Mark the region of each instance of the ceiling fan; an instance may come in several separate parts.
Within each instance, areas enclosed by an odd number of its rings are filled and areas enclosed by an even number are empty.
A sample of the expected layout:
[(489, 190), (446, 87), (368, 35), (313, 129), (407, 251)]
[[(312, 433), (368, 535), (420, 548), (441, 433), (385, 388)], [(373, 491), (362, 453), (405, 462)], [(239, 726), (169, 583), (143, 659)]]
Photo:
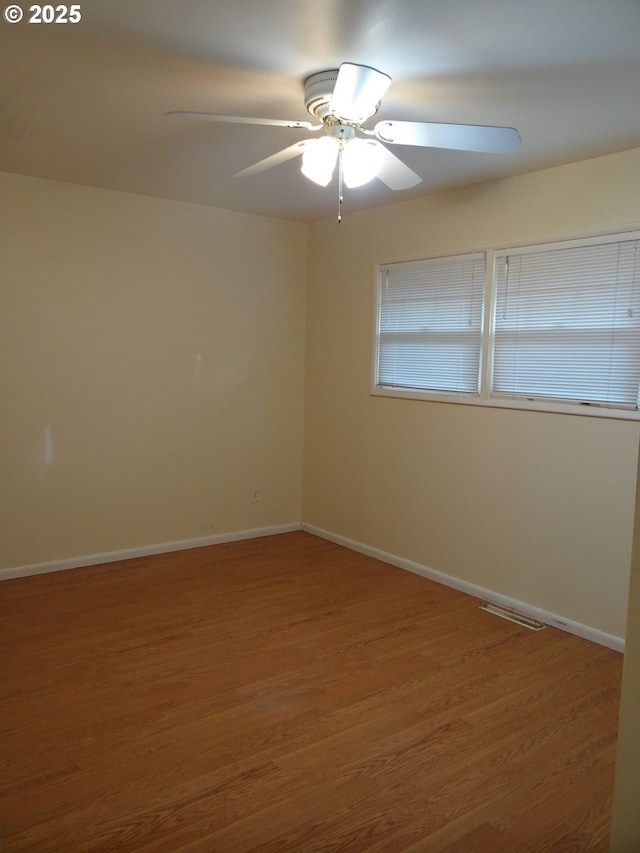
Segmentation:
[(300, 141), (236, 173), (237, 177), (253, 175), (301, 155), (303, 175), (324, 187), (330, 182), (337, 162), (339, 183), (339, 205), (342, 201), (342, 181), (349, 187), (358, 187), (376, 176), (392, 190), (408, 189), (420, 183), (422, 178), (385, 146), (390, 145), (403, 145), (500, 154), (511, 153), (520, 143), (520, 136), (515, 128), (391, 120), (377, 122), (372, 129), (364, 127), (364, 123), (378, 111), (381, 99), (391, 82), (391, 77), (371, 67), (352, 63), (343, 63), (338, 70), (329, 70), (314, 74), (305, 80), (305, 105), (309, 113), (321, 120), (319, 124), (303, 121), (235, 116), (186, 111), (170, 111), (167, 116), (199, 118), (211, 121), (296, 128), (322, 132), (320, 136)]

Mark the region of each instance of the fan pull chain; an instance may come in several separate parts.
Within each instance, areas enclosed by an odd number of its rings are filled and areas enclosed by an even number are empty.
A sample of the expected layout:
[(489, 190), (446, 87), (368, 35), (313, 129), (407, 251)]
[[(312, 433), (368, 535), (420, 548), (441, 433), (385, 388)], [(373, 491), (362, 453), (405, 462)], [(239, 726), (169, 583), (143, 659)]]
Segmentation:
[(343, 189), (343, 149), (341, 145), (338, 152), (338, 206), (337, 223), (340, 224), (342, 220)]

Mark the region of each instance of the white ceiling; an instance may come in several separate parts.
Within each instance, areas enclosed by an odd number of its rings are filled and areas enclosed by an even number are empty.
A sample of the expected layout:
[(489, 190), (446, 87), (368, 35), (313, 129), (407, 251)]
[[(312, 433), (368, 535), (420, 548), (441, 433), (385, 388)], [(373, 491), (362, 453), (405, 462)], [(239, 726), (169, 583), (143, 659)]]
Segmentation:
[(0, 21), (1, 168), (6, 171), (231, 209), (308, 221), (334, 214), (337, 204), (337, 188), (321, 188), (301, 176), (298, 158), (252, 177), (233, 177), (233, 173), (309, 135), (304, 130), (170, 119), (162, 115), (168, 110), (191, 110), (309, 121), (302, 98), (305, 77), (347, 61), (374, 66), (394, 78), (376, 118), (514, 126), (521, 132), (522, 146), (513, 154), (502, 156), (401, 146), (393, 148), (424, 180), (409, 191), (393, 192), (376, 179), (365, 187), (346, 191), (344, 213), (436, 191), (640, 146), (640, 0), (258, 0), (81, 0), (80, 24), (28, 24), (28, 3), (18, 0), (26, 15), (18, 25)]

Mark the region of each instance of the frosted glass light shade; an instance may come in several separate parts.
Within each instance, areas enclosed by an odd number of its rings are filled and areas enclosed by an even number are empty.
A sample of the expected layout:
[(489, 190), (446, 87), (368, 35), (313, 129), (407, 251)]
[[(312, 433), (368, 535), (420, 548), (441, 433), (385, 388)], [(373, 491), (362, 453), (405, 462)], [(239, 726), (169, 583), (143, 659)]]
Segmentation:
[(382, 153), (377, 142), (360, 139), (352, 139), (345, 147), (343, 153), (343, 175), (346, 186), (352, 188), (360, 186), (371, 180), (377, 175), (382, 163)]
[(331, 113), (342, 119), (359, 125), (376, 112), (380, 100), (391, 82), (391, 77), (371, 67), (348, 63), (344, 63), (340, 66), (330, 105)]
[(304, 175), (314, 182), (322, 186), (327, 186), (332, 176), (338, 153), (338, 145), (334, 139), (326, 135), (318, 139), (309, 140), (304, 148), (301, 170)]

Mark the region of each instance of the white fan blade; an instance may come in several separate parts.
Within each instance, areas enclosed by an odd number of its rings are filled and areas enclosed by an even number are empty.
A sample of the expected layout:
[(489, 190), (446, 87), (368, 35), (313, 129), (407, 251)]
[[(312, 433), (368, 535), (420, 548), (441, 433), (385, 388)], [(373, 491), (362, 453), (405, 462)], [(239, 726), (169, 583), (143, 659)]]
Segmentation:
[(203, 112), (183, 111), (170, 111), (163, 114), (166, 116), (185, 118), (193, 118), (215, 122), (275, 126), (294, 128), (302, 128), (310, 130), (316, 130), (322, 128), (323, 124), (314, 125), (309, 122), (303, 121), (263, 118), (223, 115)]
[(340, 65), (330, 104), (330, 113), (343, 120), (360, 124), (375, 113), (378, 104), (391, 82), (391, 78), (387, 75), (370, 67), (349, 63), (344, 63)]
[(501, 154), (507, 154), (516, 149), (521, 141), (518, 131), (513, 128), (403, 121), (383, 121), (376, 124), (374, 131), (376, 137), (385, 143)]
[(233, 177), (245, 177), (257, 174), (270, 168), (278, 165), (297, 156), (302, 155), (307, 144), (311, 140), (302, 140), (240, 171), (235, 173)]
[(423, 179), (394, 154), (383, 145), (376, 143), (381, 151), (382, 157), (382, 162), (377, 174), (377, 177), (391, 189), (396, 190), (408, 189), (420, 183)]

